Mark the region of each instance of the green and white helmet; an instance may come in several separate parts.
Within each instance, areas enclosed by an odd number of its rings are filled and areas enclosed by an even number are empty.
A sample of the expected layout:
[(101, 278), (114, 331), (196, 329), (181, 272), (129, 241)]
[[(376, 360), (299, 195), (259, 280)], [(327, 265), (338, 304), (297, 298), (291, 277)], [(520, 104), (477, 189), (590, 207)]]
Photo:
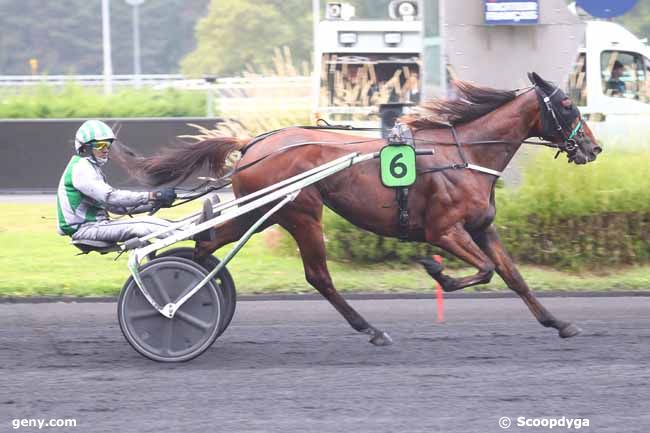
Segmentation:
[(78, 154), (82, 146), (92, 141), (99, 140), (115, 140), (115, 136), (111, 128), (103, 122), (98, 120), (86, 120), (77, 131), (75, 137), (75, 149)]

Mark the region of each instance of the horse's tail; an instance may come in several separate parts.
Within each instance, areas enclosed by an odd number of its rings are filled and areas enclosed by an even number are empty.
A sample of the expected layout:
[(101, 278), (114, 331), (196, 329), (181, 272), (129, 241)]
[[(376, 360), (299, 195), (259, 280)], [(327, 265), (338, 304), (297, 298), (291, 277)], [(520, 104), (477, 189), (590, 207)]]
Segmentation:
[(185, 180), (193, 173), (203, 168), (207, 168), (212, 176), (222, 176), (227, 168), (231, 153), (243, 147), (247, 142), (233, 137), (220, 136), (186, 144), (182, 146), (165, 148), (158, 153), (150, 157), (139, 156), (123, 144), (117, 146), (111, 157), (131, 175), (143, 183), (152, 186), (173, 182), (181, 182)]

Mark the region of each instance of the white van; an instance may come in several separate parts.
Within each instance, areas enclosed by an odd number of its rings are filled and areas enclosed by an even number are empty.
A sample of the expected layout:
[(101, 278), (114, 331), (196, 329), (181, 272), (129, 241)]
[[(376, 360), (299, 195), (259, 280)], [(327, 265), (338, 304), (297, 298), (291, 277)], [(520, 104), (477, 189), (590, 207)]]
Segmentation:
[(650, 47), (623, 27), (615, 23), (606, 21), (587, 21), (585, 43), (579, 53), (573, 70), (570, 74), (568, 82), (568, 95), (581, 106), (581, 111), (585, 116), (596, 136), (606, 144), (610, 143), (618, 148), (629, 147), (629, 148), (650, 147)]

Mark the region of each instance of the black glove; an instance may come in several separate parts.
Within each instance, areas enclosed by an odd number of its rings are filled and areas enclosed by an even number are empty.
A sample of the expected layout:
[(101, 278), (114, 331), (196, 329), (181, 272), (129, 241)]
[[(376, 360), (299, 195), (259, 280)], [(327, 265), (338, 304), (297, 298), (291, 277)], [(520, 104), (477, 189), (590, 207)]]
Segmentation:
[(154, 192), (153, 193), (154, 202), (161, 207), (170, 207), (173, 203), (177, 196), (173, 187), (166, 187)]

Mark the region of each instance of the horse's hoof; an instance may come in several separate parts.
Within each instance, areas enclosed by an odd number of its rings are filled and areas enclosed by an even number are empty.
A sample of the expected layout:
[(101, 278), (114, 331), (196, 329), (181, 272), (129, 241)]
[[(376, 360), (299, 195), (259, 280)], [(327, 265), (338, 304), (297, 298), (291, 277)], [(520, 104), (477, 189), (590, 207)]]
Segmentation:
[(569, 338), (577, 335), (581, 333), (582, 332), (580, 328), (574, 324), (570, 323), (559, 330), (559, 336), (562, 338)]
[(374, 345), (379, 346), (387, 346), (392, 344), (393, 342), (391, 338), (386, 332), (380, 331), (378, 333), (377, 331), (369, 341)]

